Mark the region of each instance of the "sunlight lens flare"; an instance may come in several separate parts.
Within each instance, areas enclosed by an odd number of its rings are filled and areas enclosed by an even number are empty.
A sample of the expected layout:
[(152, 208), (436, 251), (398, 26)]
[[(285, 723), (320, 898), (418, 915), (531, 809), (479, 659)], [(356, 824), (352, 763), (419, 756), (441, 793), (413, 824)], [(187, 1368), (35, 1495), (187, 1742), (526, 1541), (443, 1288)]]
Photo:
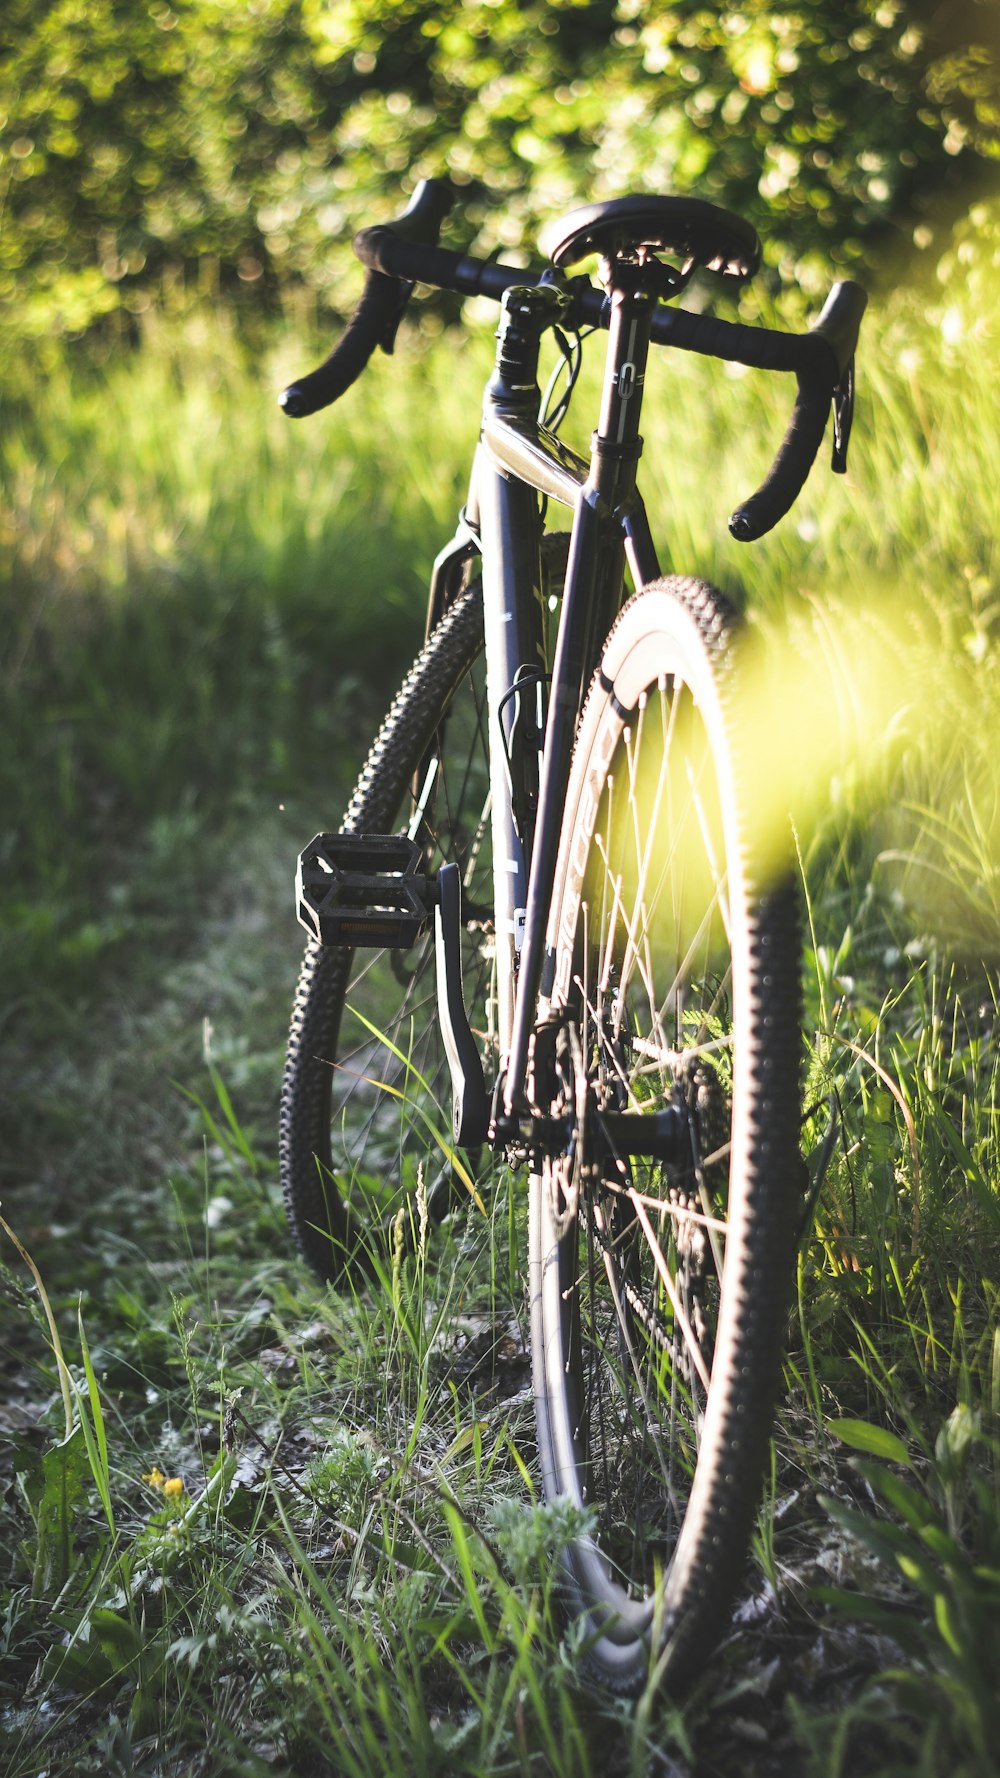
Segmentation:
[[(955, 955), (1000, 956), (1000, 760), (994, 740), (1000, 729), (1000, 689), (992, 662), (963, 641), (958, 622), (945, 629), (915, 608), (912, 593), (878, 587), (862, 588), (850, 604), (801, 604), (781, 619), (753, 621), (740, 637), (727, 679), (727, 701), (746, 823), (764, 879), (780, 876), (788, 867), (793, 836), (803, 857), (827, 827), (833, 810), (869, 826), (879, 845), (879, 864), (928, 931)], [(703, 917), (716, 855), (721, 855), (721, 813), (713, 794), (695, 789), (713, 776), (699, 771), (700, 719), (685, 690), (674, 719), (679, 738), (665, 793), (676, 815), (670, 830), (670, 871), (684, 887), (677, 900), (692, 931)]]

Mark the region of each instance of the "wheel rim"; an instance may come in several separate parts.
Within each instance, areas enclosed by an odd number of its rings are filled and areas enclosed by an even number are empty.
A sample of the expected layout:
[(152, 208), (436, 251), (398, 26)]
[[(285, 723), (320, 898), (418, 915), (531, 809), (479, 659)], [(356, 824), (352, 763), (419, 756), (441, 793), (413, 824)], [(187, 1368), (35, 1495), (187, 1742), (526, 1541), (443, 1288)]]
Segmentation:
[[(630, 713), (610, 697), (590, 750), (604, 780), (599, 797), (582, 794), (562, 903), (572, 914), (559, 939), (562, 1007), (579, 1023), (578, 1053), (557, 1063), (560, 1097), (586, 1101), (568, 1157), (549, 1163), (541, 1183), (559, 1260), (548, 1281), (550, 1327), (566, 1383), (549, 1405), (560, 1490), (596, 1510), (602, 1561), (584, 1539), (574, 1557), (585, 1596), (603, 1595), (618, 1620), (611, 1633), (627, 1642), (649, 1626), (654, 1578), (671, 1566), (688, 1513), (710, 1407), (730, 1230), (734, 1087), (734, 955), (739, 917), (724, 864), (734, 847), (722, 771), (695, 692), (677, 670), (644, 688)], [(670, 1106), (679, 1111), (686, 1137), (674, 1162), (616, 1155), (608, 1132), (614, 1111), (650, 1116)]]

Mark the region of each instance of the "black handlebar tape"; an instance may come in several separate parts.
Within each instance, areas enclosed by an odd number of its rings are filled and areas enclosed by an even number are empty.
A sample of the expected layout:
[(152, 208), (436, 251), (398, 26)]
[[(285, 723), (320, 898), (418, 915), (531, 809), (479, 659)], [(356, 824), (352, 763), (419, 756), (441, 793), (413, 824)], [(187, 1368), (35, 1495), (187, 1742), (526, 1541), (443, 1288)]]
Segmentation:
[(829, 340), (816, 329), (805, 335), (787, 335), (672, 308), (659, 313), (653, 322), (652, 339), (696, 352), (770, 371), (796, 371), (799, 395), (784, 439), (762, 487), (732, 514), (729, 529), (740, 542), (751, 542), (769, 531), (792, 506), (808, 475), (823, 436), (832, 392), (838, 378), (838, 355)]
[(785, 515), (800, 493), (822, 443), (832, 396), (852, 362), (867, 298), (864, 288), (850, 280), (834, 284), (818, 320), (807, 336), (799, 336), (797, 344), (812, 347), (812, 363), (798, 374), (798, 394), (792, 417), (774, 462), (760, 489), (732, 513), (728, 526), (735, 540), (750, 543), (766, 533)]
[(538, 285), (541, 273), (483, 261), (433, 245), (416, 243), (401, 237), (395, 225), (365, 228), (355, 236), (353, 245), (356, 256), (371, 272), (419, 282), (465, 295), (483, 295), (499, 302), (507, 288), (519, 285)]
[(306, 417), (335, 402), (360, 376), (378, 345), (391, 342), (400, 313), (401, 296), (398, 280), (369, 272), (359, 303), (342, 336), (323, 364), (288, 387), (279, 397), (279, 403), (290, 418)]
[(798, 397), (785, 435), (771, 468), (758, 491), (735, 510), (729, 521), (730, 533), (739, 542), (753, 542), (771, 529), (788, 511), (803, 487), (821, 444), (830, 408), (832, 387), (828, 382), (800, 377)]
[(804, 335), (785, 334), (680, 309), (662, 308), (654, 315), (651, 336), (655, 342), (769, 371), (794, 371), (800, 374), (829, 374), (832, 385), (836, 379), (834, 358), (826, 342), (817, 338), (814, 331)]
[[(357, 380), (378, 345), (390, 352), (408, 292), (400, 277), (370, 269), (359, 303), (340, 340), (321, 366), (288, 387), (278, 399), (288, 417), (305, 417), (336, 401)], [(404, 214), (391, 226), (413, 253), (415, 244), (436, 242), (441, 224), (454, 202), (451, 189), (445, 181), (421, 180)]]

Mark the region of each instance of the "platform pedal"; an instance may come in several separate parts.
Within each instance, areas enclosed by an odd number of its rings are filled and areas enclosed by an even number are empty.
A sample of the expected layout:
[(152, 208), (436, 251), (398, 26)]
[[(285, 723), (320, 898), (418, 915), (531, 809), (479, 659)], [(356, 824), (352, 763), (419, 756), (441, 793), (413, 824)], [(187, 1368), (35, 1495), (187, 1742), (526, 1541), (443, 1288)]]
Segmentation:
[(420, 870), (424, 855), (418, 843), (404, 835), (365, 835), (330, 833), (317, 835), (299, 856), (296, 877), (296, 906), (299, 923), (324, 946), (408, 948), (430, 925), (438, 897), (437, 876), (428, 876)]

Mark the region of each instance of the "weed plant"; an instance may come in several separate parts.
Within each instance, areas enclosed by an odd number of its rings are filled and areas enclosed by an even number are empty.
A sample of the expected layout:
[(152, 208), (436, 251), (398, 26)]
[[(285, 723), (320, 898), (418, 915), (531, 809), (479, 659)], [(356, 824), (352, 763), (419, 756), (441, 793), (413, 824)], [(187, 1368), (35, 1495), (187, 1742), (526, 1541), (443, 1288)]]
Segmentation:
[(36, 1774), (480, 1773), (787, 1774), (992, 1773), (998, 1726), (990, 1654), (1000, 1630), (998, 995), (996, 580), (997, 360), (982, 310), (895, 300), (866, 329), (859, 413), (846, 485), (818, 467), (792, 517), (752, 553), (727, 540), (721, 519), (767, 463), (784, 422), (790, 390), (659, 353), (650, 372), (645, 484), (669, 567), (705, 574), (739, 597), (783, 678), (781, 745), (761, 781), (797, 762), (792, 785), (808, 919), (805, 1149), (816, 1189), (803, 1230), (782, 1412), (752, 1558), (726, 1645), (691, 1697), (622, 1707), (581, 1684), (581, 1648), (558, 1612), (558, 1551), (574, 1525), (538, 1500), (523, 1293), (524, 1177), (480, 1181), (483, 1201), (428, 1234), (419, 1205), (379, 1257), (379, 1288), (319, 1292), (291, 1255), (275, 1193), (275, 1097), (297, 945), (286, 881), (298, 845), (338, 817), (373, 720), (419, 637), (425, 576), (458, 508), (489, 342), (405, 344), (331, 415), (292, 429), (270, 397), (310, 356), (279, 341), (261, 365), (242, 360), (223, 325), (150, 319), (143, 351), (96, 369), (66, 362), (31, 397), (9, 400), (0, 458), (4, 504), (2, 782), (5, 1111), (2, 1297), (6, 1508), (0, 1538), (0, 1742), (11, 1778)]

